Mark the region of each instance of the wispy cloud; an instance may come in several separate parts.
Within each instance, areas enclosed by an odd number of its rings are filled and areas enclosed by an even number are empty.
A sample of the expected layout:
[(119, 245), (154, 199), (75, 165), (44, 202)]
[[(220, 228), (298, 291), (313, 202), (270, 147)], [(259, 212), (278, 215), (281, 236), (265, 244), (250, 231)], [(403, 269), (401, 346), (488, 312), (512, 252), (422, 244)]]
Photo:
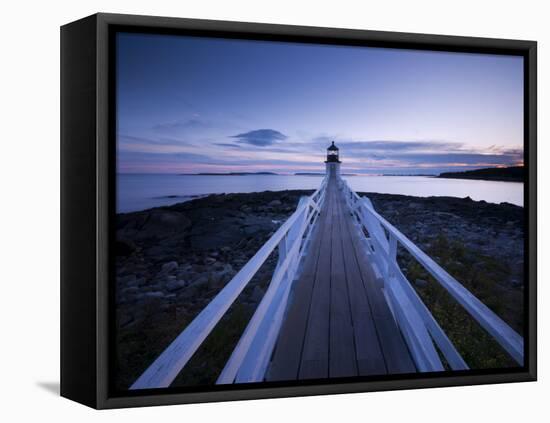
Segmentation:
[(181, 119), (173, 121), (155, 124), (152, 128), (155, 131), (161, 133), (173, 133), (179, 131), (185, 131), (189, 130), (193, 131), (197, 130), (208, 129), (214, 126), (209, 122), (196, 118), (192, 118), (190, 119)]
[(240, 149), (241, 147), (241, 146), (236, 144), (230, 143), (214, 143), (214, 145), (223, 147), (227, 147), (231, 148)]
[(463, 143), (453, 142), (439, 141), (423, 140), (419, 141), (415, 140), (410, 141), (390, 140), (370, 140), (368, 141), (359, 141), (347, 142), (345, 141), (337, 144), (341, 147), (340, 148), (352, 151), (362, 150), (363, 151), (439, 151), (443, 150), (447, 151), (452, 150), (452, 151), (461, 150), (464, 145)]
[(231, 136), (231, 138), (236, 138), (239, 142), (252, 145), (259, 146), (268, 146), (280, 141), (286, 140), (288, 137), (280, 132), (276, 130), (270, 129), (259, 129)]
[(426, 140), (370, 140), (366, 141), (335, 141), (341, 152), (342, 157), (352, 162), (363, 162), (367, 168), (369, 162), (377, 162), (377, 166), (382, 166), (386, 162), (389, 168), (400, 165), (407, 167), (415, 166), (448, 165), (478, 166), (515, 165), (523, 162), (523, 150), (519, 148), (498, 146), (494, 145), (489, 147), (481, 148), (457, 142)]
[(518, 165), (523, 163), (523, 151), (521, 147), (492, 145), (488, 147), (477, 147), (465, 143), (441, 140), (367, 140), (339, 139), (335, 137), (321, 137), (305, 139), (290, 138), (278, 131), (271, 129), (261, 129), (229, 136), (236, 141), (224, 142), (215, 138), (199, 138), (190, 136), (188, 141), (172, 137), (155, 135), (147, 136), (119, 135), (119, 152), (124, 162), (133, 163), (132, 168), (155, 169), (163, 170), (161, 166), (166, 166), (165, 171), (225, 171), (229, 169), (236, 171), (244, 171), (248, 169), (285, 172), (300, 171), (321, 171), (326, 147), (330, 144), (330, 140), (334, 139), (339, 148), (344, 168), (355, 173), (376, 173), (388, 171), (394, 172), (403, 171), (410, 172), (427, 171), (435, 173), (455, 168), (469, 169), (485, 167)]
[(179, 146), (190, 145), (190, 143), (183, 140), (165, 137), (161, 137), (156, 139), (146, 137), (142, 137), (129, 135), (125, 135), (119, 134), (118, 137), (119, 147), (125, 147), (139, 145), (166, 146)]

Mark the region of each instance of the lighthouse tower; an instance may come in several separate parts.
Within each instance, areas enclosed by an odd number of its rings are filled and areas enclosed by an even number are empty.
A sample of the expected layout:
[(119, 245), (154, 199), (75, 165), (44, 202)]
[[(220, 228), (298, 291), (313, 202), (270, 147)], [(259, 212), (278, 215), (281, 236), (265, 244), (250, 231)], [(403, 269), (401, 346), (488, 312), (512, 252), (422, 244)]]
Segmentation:
[(335, 145), (333, 140), (331, 145), (327, 149), (327, 157), (325, 162), (326, 166), (326, 174), (329, 176), (340, 176), (340, 166), (341, 162), (339, 159), (339, 149)]

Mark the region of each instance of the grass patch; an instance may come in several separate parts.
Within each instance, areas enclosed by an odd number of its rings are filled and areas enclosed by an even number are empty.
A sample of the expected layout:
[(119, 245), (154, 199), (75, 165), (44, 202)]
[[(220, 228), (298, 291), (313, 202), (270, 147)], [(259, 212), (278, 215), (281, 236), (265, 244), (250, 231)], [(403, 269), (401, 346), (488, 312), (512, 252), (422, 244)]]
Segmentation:
[[(401, 250), (398, 259), (405, 274), (421, 298), (469, 366), (473, 369), (501, 368), (518, 366), (515, 362), (500, 346), (448, 293), (422, 266)], [(486, 305), (521, 334), (523, 312), (521, 292), (514, 292), (500, 283), (510, 271), (509, 266), (490, 257), (469, 250), (460, 241), (451, 241), (441, 232), (430, 244), (426, 253)], [(427, 283), (414, 283), (418, 280), (423, 280)]]

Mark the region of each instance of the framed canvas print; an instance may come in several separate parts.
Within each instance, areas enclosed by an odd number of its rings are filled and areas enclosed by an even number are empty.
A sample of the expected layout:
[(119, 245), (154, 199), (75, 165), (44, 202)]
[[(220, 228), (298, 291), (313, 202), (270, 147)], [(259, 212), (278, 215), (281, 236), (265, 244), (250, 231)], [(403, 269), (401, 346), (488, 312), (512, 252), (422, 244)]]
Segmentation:
[(97, 14), (61, 27), (61, 244), (61, 395), (93, 407), (105, 408), (536, 380), (536, 42), (105, 14)]

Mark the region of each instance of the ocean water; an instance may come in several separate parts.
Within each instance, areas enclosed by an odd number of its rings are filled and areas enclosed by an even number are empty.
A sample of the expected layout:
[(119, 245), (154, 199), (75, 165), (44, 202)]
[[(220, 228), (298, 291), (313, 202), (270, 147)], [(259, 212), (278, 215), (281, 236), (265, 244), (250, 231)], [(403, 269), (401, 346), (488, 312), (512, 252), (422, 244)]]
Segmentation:
[[(118, 174), (117, 179), (117, 212), (121, 213), (141, 210), (149, 208), (173, 204), (201, 196), (216, 193), (242, 193), (302, 189), (317, 189), (322, 179), (322, 176), (288, 175), (243, 175), (239, 176), (201, 175), (132, 174)], [(435, 196), (469, 197), (476, 201), (483, 200), (493, 203), (506, 202), (523, 206), (523, 183), (490, 181), (450, 179), (416, 176), (348, 176), (344, 177), (353, 189), (359, 192), (372, 192), (407, 195), (424, 197)]]

